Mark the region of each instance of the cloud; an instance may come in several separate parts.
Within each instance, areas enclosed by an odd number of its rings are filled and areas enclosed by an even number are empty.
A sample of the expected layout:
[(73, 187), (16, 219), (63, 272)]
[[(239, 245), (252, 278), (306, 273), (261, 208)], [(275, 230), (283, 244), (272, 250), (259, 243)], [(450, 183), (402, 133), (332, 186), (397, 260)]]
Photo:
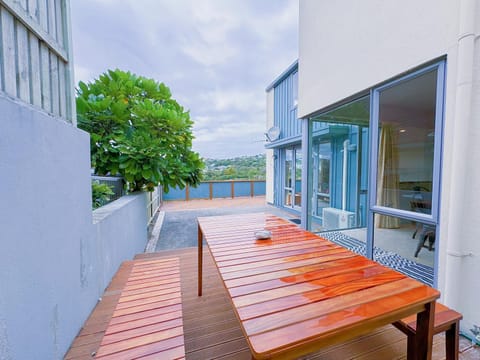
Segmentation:
[(156, 79), (170, 87), (173, 97), (188, 110), (195, 123), (193, 129), (195, 137), (194, 149), (205, 157), (229, 157), (263, 152), (265, 125), (265, 88), (298, 57), (298, 0), (201, 0), (83, 0), (71, 2), (75, 73), (76, 80), (89, 81), (108, 69), (118, 68)]
[(235, 88), (227, 89), (218, 89), (218, 88), (205, 94), (201, 95), (200, 99), (206, 104), (207, 109), (212, 109), (218, 112), (225, 112), (229, 111), (240, 112), (262, 109), (265, 105), (264, 97), (257, 97), (258, 94), (245, 89), (244, 90)]

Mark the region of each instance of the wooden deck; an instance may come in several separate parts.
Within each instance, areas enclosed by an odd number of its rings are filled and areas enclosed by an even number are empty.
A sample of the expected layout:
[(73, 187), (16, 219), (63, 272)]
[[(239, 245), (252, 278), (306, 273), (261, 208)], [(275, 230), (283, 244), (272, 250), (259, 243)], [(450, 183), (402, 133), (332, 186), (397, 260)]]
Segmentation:
[[(197, 248), (187, 248), (150, 254), (141, 254), (136, 258), (167, 257), (179, 257), (180, 261), (186, 360), (226, 359), (235, 360), (251, 359), (250, 352), (217, 271), (210, 256), (206, 253), (204, 260), (203, 297), (197, 297)], [(370, 334), (357, 338), (346, 343), (335, 345), (301, 359), (318, 359), (327, 360), (352, 359), (361, 360), (374, 359), (379, 360), (406, 359), (407, 342), (404, 334), (392, 326), (386, 326)], [(92, 355), (96, 352), (114, 309), (119, 296), (130, 270), (127, 266), (122, 266), (106, 291), (102, 301), (97, 306), (74, 342), (65, 359), (93, 359)], [(460, 359), (465, 360), (480, 359), (480, 348), (471, 346), (468, 340), (460, 338)], [(433, 360), (445, 360), (444, 333), (434, 336)]]

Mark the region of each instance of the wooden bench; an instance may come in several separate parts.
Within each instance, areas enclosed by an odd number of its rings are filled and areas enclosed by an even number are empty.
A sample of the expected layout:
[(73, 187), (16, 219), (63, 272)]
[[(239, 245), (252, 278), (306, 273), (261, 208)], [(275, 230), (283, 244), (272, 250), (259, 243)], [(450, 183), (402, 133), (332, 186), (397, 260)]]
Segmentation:
[[(459, 322), (462, 318), (462, 314), (450, 309), (446, 306), (437, 302), (435, 307), (434, 330), (434, 334), (445, 332), (446, 356), (446, 360), (458, 360), (459, 346)], [(416, 320), (416, 315), (413, 315), (392, 324), (408, 336), (407, 343), (407, 350), (408, 356), (415, 353), (415, 336), (417, 327)]]
[(170, 259), (134, 260), (132, 268), (100, 345), (95, 355), (95, 359), (106, 360), (113, 359), (117, 360), (141, 357), (145, 359), (185, 359), (181, 295), (179, 263), (179, 258), (168, 258)]

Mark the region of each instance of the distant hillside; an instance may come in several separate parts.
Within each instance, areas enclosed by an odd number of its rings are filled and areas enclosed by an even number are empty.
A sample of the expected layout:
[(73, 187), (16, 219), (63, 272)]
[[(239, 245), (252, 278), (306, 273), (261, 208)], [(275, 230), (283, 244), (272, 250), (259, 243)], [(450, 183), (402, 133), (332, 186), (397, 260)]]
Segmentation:
[(205, 163), (204, 176), (204, 181), (215, 180), (265, 180), (265, 165), (266, 167), (265, 153), (253, 156), (246, 156), (229, 159), (204, 159)]

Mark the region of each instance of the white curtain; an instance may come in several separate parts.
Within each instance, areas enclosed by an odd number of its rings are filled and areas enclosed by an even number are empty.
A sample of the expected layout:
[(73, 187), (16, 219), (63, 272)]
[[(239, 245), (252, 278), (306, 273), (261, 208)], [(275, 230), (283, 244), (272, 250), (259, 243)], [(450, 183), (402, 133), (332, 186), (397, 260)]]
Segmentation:
[[(381, 129), (380, 136), (378, 156), (377, 194), (377, 205), (395, 208), (399, 208), (399, 187), (398, 164), (398, 154), (395, 136), (395, 130), (393, 126), (389, 124), (383, 124)], [(379, 228), (399, 228), (399, 218), (381, 215), (375, 216), (375, 226)]]

